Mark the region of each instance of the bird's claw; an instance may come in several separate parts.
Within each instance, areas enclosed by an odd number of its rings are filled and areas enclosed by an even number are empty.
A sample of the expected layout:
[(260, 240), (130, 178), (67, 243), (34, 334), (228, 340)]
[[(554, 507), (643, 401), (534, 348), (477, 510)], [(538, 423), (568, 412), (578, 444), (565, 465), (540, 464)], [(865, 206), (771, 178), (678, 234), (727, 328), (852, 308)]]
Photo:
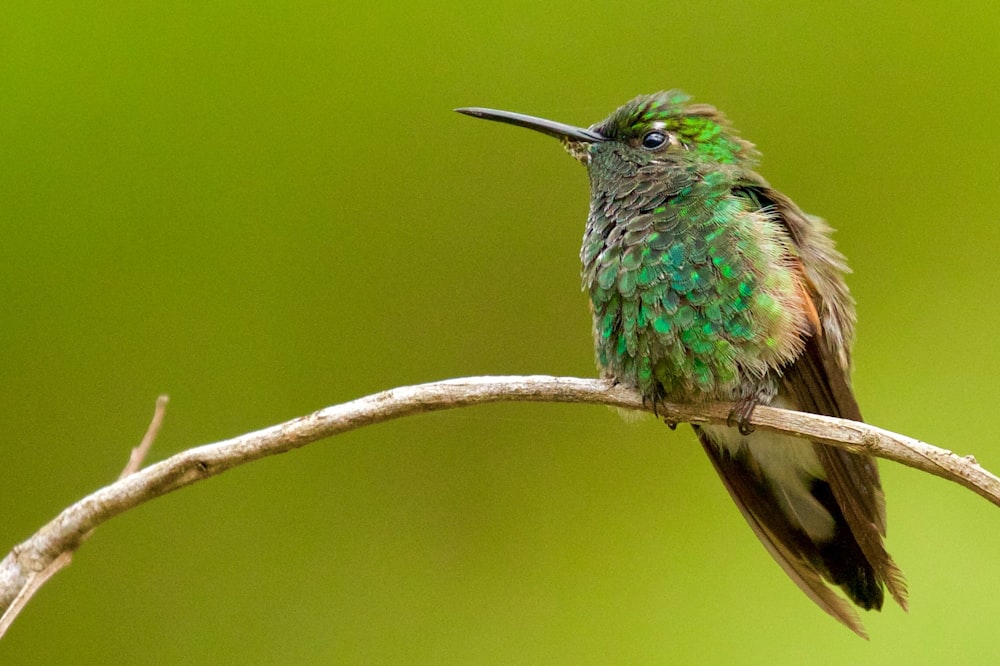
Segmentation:
[(657, 407), (657, 400), (655, 396), (651, 397), (644, 395), (642, 397), (642, 403), (644, 410), (647, 406), (647, 403), (651, 405), (654, 417), (659, 418)]
[(727, 425), (731, 427), (736, 427), (742, 436), (748, 436), (753, 433), (755, 429), (750, 421), (755, 408), (757, 405), (757, 401), (755, 397), (747, 397), (739, 400), (730, 412), (727, 418)]
[[(642, 404), (644, 408), (651, 407), (655, 418), (660, 418), (658, 404), (661, 398), (656, 395), (651, 396), (643, 395), (642, 398)], [(663, 419), (664, 424), (668, 426), (671, 430), (675, 430), (677, 428), (678, 422), (669, 417), (664, 416)]]

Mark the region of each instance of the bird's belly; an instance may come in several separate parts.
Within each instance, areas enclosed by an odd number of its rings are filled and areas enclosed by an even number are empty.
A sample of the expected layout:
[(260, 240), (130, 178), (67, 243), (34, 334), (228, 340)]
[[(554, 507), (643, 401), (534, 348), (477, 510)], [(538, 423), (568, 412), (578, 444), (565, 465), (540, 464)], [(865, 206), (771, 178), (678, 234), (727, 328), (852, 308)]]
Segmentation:
[(594, 308), (596, 357), (603, 373), (621, 383), (637, 387), (647, 398), (687, 402), (711, 400), (732, 401), (758, 391), (762, 382), (773, 380), (774, 371), (800, 353), (804, 325), (801, 306), (791, 290), (768, 290), (748, 282), (746, 287), (735, 286), (736, 297), (714, 299), (673, 292), (654, 298), (639, 292), (632, 298), (619, 298), (602, 309)]

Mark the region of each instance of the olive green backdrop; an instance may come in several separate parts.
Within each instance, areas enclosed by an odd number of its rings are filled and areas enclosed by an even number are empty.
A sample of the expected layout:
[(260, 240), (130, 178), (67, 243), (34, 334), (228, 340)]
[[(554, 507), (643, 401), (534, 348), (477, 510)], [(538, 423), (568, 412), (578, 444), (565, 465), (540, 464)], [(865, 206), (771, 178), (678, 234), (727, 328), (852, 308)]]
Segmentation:
[[(586, 173), (549, 138), (453, 114), (453, 107), (484, 104), (589, 125), (635, 95), (676, 86), (722, 108), (764, 153), (763, 174), (807, 210), (829, 218), (856, 273), (849, 280), (860, 307), (855, 387), (870, 422), (964, 453), (1000, 471), (997, 422), (1000, 148), (1000, 17), (994, 3), (900, 3), (867, 9), (797, 8), (785, 2), (725, 3), (469, 2), (45, 3), (4, 0), (0, 22), (0, 552), (22, 540), (71, 502), (114, 479), (145, 428), (158, 392), (173, 398), (151, 460), (392, 386), (466, 375), (537, 373), (594, 376), (586, 299), (579, 289), (578, 246), (587, 209)], [(587, 406), (505, 405), (428, 415), (374, 427), (240, 469), (140, 507), (107, 523), (29, 605), (0, 646), (0, 662), (21, 664), (334, 663), (497, 664), (838, 663), (988, 663), (1000, 656), (1000, 510), (958, 486), (897, 465), (882, 464), (890, 515), (890, 548), (910, 579), (912, 610), (867, 615), (872, 641), (860, 640), (814, 607), (773, 562), (742, 520), (690, 433)]]

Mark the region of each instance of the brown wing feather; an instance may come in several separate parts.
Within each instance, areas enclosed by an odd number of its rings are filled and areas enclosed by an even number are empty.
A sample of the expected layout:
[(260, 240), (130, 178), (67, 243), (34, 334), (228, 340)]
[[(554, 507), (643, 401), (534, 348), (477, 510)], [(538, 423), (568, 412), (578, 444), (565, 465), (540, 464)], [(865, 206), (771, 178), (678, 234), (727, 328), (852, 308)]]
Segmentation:
[[(799, 254), (796, 259), (802, 278), (802, 293), (811, 322), (815, 327), (817, 312), (820, 325), (806, 342), (804, 351), (783, 374), (783, 387), (802, 411), (862, 421), (861, 412), (849, 383), (850, 355), (854, 322), (853, 303), (842, 277), (848, 269), (842, 255), (836, 251), (829, 236), (829, 228), (822, 220), (805, 215), (791, 200), (762, 183), (751, 188), (761, 204), (772, 209), (788, 230)], [(885, 503), (876, 462), (871, 456), (850, 453), (841, 449), (815, 444), (815, 450), (825, 471), (832, 493), (865, 557), (871, 565), (879, 582), (884, 583), (892, 596), (902, 608), (907, 609), (907, 595), (904, 576), (884, 547), (882, 538), (886, 532)]]
[[(820, 444), (814, 444), (814, 448), (825, 471), (830, 488), (857, 542), (880, 582), (884, 583), (892, 596), (902, 608), (907, 609), (907, 595), (904, 576), (885, 548), (882, 538), (886, 533), (885, 503), (876, 462), (871, 456), (852, 453)], [(807, 342), (804, 352), (784, 374), (782, 383), (801, 410), (826, 415), (861, 421), (860, 410), (847, 382), (845, 373), (823, 351), (824, 346), (820, 338), (814, 337)]]
[[(800, 273), (800, 289), (813, 333), (805, 342), (803, 353), (783, 373), (783, 388), (800, 410), (861, 421), (862, 416), (850, 385), (849, 377), (855, 318), (853, 301), (842, 276), (849, 271), (845, 259), (836, 249), (830, 236), (831, 230), (822, 219), (806, 215), (790, 198), (772, 189), (758, 174), (752, 174), (743, 189), (744, 193), (755, 200), (762, 209), (770, 210), (789, 233), (797, 254), (793, 259)], [(830, 491), (861, 551), (871, 566), (879, 586), (884, 583), (900, 607), (907, 608), (906, 587), (902, 573), (885, 549), (882, 538), (886, 532), (885, 503), (876, 463), (873, 458), (814, 443), (814, 448), (827, 476)]]

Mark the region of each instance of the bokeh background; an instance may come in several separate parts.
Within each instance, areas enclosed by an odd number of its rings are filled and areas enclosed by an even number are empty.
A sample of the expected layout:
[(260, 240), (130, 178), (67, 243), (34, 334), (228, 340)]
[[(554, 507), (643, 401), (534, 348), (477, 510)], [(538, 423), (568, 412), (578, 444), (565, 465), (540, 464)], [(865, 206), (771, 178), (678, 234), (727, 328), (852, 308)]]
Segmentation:
[[(457, 105), (491, 105), (588, 125), (636, 94), (677, 86), (723, 109), (764, 153), (763, 174), (807, 210), (829, 218), (856, 273), (849, 280), (860, 307), (855, 386), (869, 421), (968, 455), (1000, 471), (997, 419), (1000, 148), (1000, 14), (995, 3), (746, 3), (452, 2), (5, 2), (0, 9), (0, 550), (7, 551), (74, 500), (114, 479), (148, 422), (157, 393), (173, 399), (152, 460), (393, 386), (467, 375), (536, 373), (594, 376), (586, 299), (579, 289), (578, 246), (588, 205), (585, 172), (545, 136), (455, 115)], [(131, 511), (106, 524), (29, 606), (0, 645), (0, 661), (13, 664), (344, 663), (486, 664), (845, 663), (996, 663), (1000, 606), (1000, 510), (958, 486), (894, 464), (882, 464), (890, 511), (890, 548), (910, 579), (911, 614), (892, 606), (865, 619), (873, 640), (864, 643), (814, 607), (777, 567), (747, 528), (690, 433), (648, 420), (631, 425), (603, 407), (504, 405), (433, 414), (370, 428), (239, 469)]]

